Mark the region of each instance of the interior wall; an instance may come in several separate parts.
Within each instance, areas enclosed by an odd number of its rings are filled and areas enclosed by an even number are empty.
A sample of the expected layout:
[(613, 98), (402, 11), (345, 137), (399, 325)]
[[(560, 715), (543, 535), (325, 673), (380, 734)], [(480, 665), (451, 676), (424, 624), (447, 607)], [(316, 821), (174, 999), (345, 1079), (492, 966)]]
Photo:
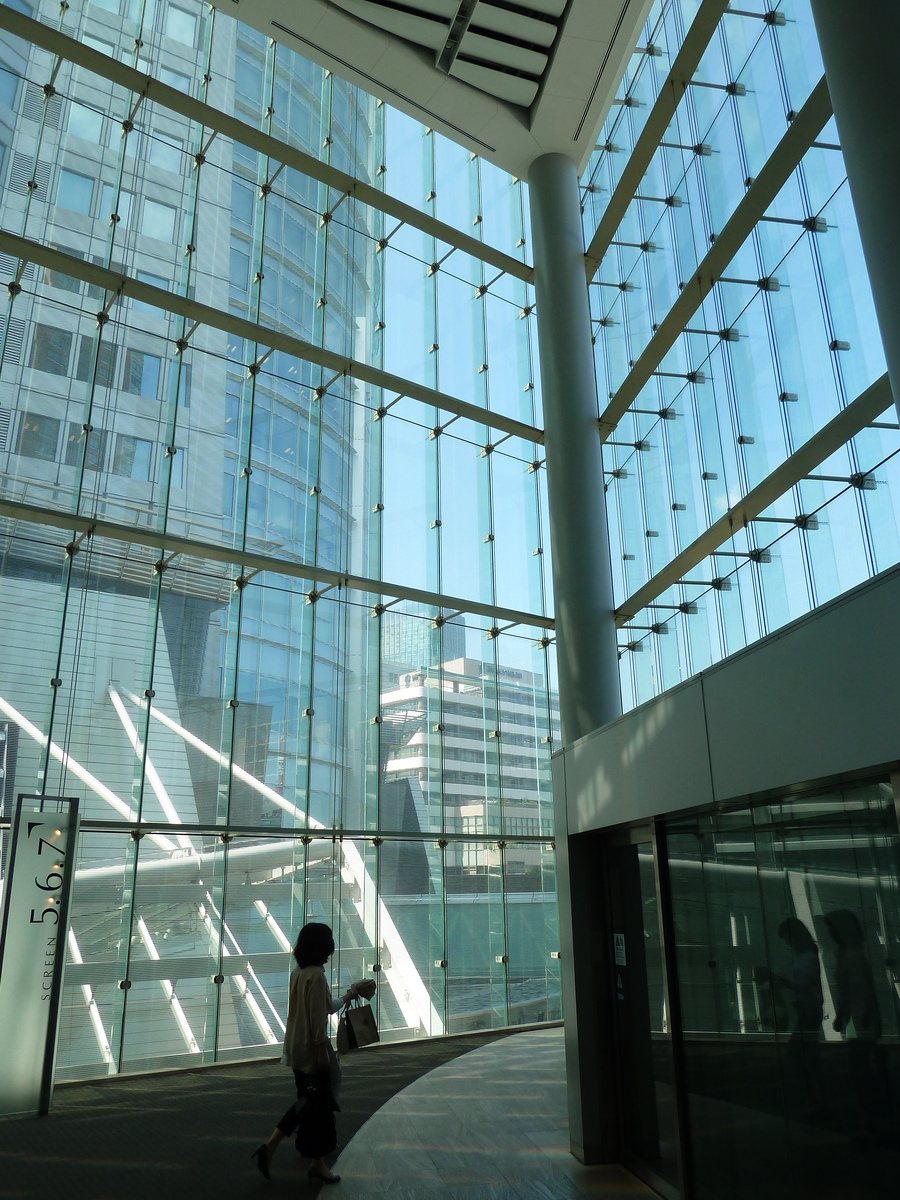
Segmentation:
[(897, 636), (897, 614), (900, 609), (900, 571), (895, 567), (738, 654), (558, 752), (553, 775), (555, 789), (565, 788), (556, 805), (564, 804), (570, 835), (843, 775), (870, 768), (888, 767), (900, 760), (900, 725), (897, 720), (897, 681), (900, 677), (900, 640)]

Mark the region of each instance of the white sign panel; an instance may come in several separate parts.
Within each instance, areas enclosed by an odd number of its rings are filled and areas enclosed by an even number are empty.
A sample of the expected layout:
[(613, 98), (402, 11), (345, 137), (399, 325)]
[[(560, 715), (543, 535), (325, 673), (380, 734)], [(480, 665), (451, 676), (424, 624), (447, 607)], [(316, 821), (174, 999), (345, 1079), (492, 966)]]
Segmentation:
[(73, 876), (78, 822), (78, 801), (73, 799), (43, 798), (43, 812), (40, 797), (19, 796), (8, 848), (0, 946), (0, 1115), (46, 1112), (49, 1108), (68, 920), (68, 901)]
[(623, 933), (615, 933), (614, 937), (615, 965), (626, 966), (626, 958), (625, 937)]

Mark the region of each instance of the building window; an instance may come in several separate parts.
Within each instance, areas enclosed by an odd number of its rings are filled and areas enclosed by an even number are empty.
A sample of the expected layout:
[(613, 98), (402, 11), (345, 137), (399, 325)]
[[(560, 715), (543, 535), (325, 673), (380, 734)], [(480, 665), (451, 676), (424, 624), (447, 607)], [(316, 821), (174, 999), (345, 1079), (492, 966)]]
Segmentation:
[(161, 67), (159, 77), (162, 82), (186, 94), (190, 94), (191, 82), (190, 77), (168, 68)]
[(124, 141), (124, 150), (126, 155), (130, 157), (140, 157), (142, 152), (142, 134), (138, 129), (132, 129), (125, 138), (121, 122), (113, 122), (110, 127), (107, 142), (109, 149), (118, 152)]
[[(67, 125), (67, 133), (84, 139), (98, 145), (102, 139), (103, 118), (100, 112), (78, 103), (72, 102), (69, 107)], [(120, 133), (122, 128), (118, 127)]]
[(181, 171), (184, 148), (183, 142), (154, 130), (149, 139), (149, 160), (151, 164), (165, 170), (177, 173)]
[(85, 434), (83, 426), (77, 423), (69, 422), (68, 433), (65, 449), (65, 464), (69, 466), (81, 466), (83, 439), (87, 437), (87, 447), (84, 465), (87, 469), (97, 471), (102, 470), (105, 457), (107, 435), (106, 431), (95, 431)]
[(540, 836), (540, 823), (538, 817), (519, 817), (506, 817), (504, 822), (506, 833), (511, 836)]
[(39, 323), (35, 329), (28, 366), (58, 376), (67, 376), (69, 360), (73, 337), (71, 332)]
[(238, 56), (235, 66), (235, 90), (238, 97), (253, 104), (259, 104), (261, 96), (263, 79), (261, 67), (250, 63)]
[(232, 214), (235, 219), (248, 226), (252, 223), (254, 194), (250, 186), (239, 181), (235, 180), (232, 184), (231, 206)]
[(176, 217), (176, 209), (172, 206), (148, 199), (144, 201), (141, 233), (159, 240), (171, 242), (174, 238)]
[(170, 4), (167, 11), (165, 31), (167, 36), (187, 46), (193, 48), (195, 44), (197, 25), (197, 20), (194, 15)]
[(26, 412), (21, 420), (16, 448), (16, 453), (23, 456), (49, 461), (55, 460), (59, 433), (60, 423), (58, 419)]
[[(78, 294), (80, 290), (80, 281), (70, 276), (49, 268), (43, 268), (43, 280), (45, 284), (73, 294)], [(77, 258), (83, 258), (82, 253), (68, 246), (56, 245), (53, 248)]]
[(17, 90), (18, 76), (8, 67), (4, 65), (0, 69), (0, 102), (12, 109), (15, 107), (15, 102)]
[(127, 393), (151, 399), (157, 399), (162, 361), (160, 357), (129, 348), (126, 353), (123, 383), (123, 388)]
[(192, 367), (189, 363), (182, 366), (179, 396), (179, 402), (183, 408), (189, 407), (191, 402), (192, 382)]
[(60, 169), (57, 187), (56, 202), (59, 206), (84, 215), (90, 214), (93, 191), (93, 181), (88, 177), (66, 169)]
[[(137, 270), (138, 281), (167, 291), (168, 282), (165, 278), (157, 276), (149, 272)], [(138, 300), (133, 300), (132, 305), (134, 313), (145, 313), (162, 319), (166, 319), (166, 313), (162, 310), (155, 306)]]
[(230, 285), (240, 291), (247, 291), (248, 287), (250, 259), (248, 254), (232, 246), (230, 253)]
[(150, 479), (150, 474), (152, 451), (152, 443), (145, 439), (119, 434), (116, 439), (112, 465), (112, 473), (136, 480), (146, 481)]
[[(97, 360), (96, 384), (103, 387), (114, 387), (117, 347), (109, 342), (101, 343)], [(90, 382), (92, 377), (96, 339), (86, 335), (81, 337), (76, 368), (76, 380), (83, 382)]]

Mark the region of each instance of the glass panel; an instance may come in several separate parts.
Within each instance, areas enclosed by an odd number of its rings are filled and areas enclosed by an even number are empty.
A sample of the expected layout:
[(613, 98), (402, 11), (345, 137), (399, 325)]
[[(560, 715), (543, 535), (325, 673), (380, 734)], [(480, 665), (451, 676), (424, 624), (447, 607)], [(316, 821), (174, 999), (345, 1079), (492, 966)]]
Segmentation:
[(147, 837), (141, 842), (133, 898), (133, 920), (128, 975), (131, 985), (127, 995), (122, 1050), (122, 1069), (134, 1071), (170, 1066), (198, 1065), (214, 1058), (218, 989), (213, 979), (219, 971), (221, 928), (221, 879), (224, 862), (223, 845), (218, 839), (194, 835), (190, 841), (200, 860), (187, 856), (175, 860), (184, 866), (177, 870), (169, 854)]
[(622, 1089), (623, 1140), (627, 1152), (675, 1187), (679, 1182), (672, 1043), (666, 999), (665, 967), (657, 896), (653, 846), (649, 841), (610, 849), (611, 919), (614, 933), (615, 1011)]
[[(382, 1035), (392, 1040), (559, 1016), (549, 754), (558, 719), (541, 628), (499, 632), (499, 617), (462, 613), (456, 599), (542, 611), (550, 586), (544, 570), (546, 492), (537, 449), (478, 425), (312, 362), (267, 342), (275, 330), (530, 422), (539, 407), (533, 290), (330, 188), (170, 110), (14, 39), (5, 39), (0, 84), (5, 228), (52, 247), (72, 260), (49, 269), (0, 255), (0, 278), (13, 286), (0, 340), (0, 491), (4, 501), (54, 513), (48, 525), (26, 523), (10, 508), (0, 528), (0, 598), (8, 639), (0, 664), (0, 794), (6, 815), (16, 792), (49, 789), (82, 797), (85, 817), (123, 830), (85, 833), (59, 1063), (64, 1078), (272, 1054), (283, 1032), (290, 945), (305, 919), (326, 919), (336, 930), (335, 985), (375, 973)], [(527, 259), (528, 219), (525, 186), (231, 17), (200, 3), (102, 2), (67, 6), (62, 29), (88, 46), (355, 176)], [(163, 292), (136, 299), (79, 278), (90, 263)], [(238, 336), (173, 310), (184, 297), (250, 323)], [(420, 587), (436, 594), (410, 601), (348, 589), (346, 576)], [(110, 536), (86, 530), (98, 518)]]
[(126, 995), (118, 982), (126, 977), (127, 964), (121, 930), (128, 925), (127, 909), (136, 843), (123, 835), (82, 831), (79, 841), (78, 858), (71, 901), (71, 924), (67, 940), (67, 959), (60, 1015), (57, 1079), (99, 1077), (117, 1072), (122, 1013)]
[(900, 844), (893, 796), (887, 783), (875, 783), (731, 812), (672, 821), (667, 832), (696, 1191), (699, 1197), (719, 1196), (724, 1186), (737, 1197), (756, 1195), (761, 1186), (777, 1197), (822, 1195), (827, 1189), (843, 1194), (859, 1187), (872, 1197), (890, 1195), (896, 1166), (898, 990), (895, 968), (900, 930), (897, 887), (900, 876)]

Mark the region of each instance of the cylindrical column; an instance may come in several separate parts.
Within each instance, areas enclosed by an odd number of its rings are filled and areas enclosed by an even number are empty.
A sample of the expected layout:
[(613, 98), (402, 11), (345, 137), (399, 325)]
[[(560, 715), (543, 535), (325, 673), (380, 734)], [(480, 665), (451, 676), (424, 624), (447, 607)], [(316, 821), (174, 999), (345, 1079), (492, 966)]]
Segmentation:
[(896, 406), (900, 415), (900, 184), (900, 73), (897, 68), (897, 51), (900, 44), (900, 4), (895, 0), (810, 0), (857, 219)]
[(621, 713), (614, 610), (591, 333), (577, 173), (574, 163), (564, 155), (552, 153), (535, 160), (529, 172), (537, 321), (541, 366), (546, 461), (558, 654), (559, 694), (563, 743), (567, 743), (609, 722)]

